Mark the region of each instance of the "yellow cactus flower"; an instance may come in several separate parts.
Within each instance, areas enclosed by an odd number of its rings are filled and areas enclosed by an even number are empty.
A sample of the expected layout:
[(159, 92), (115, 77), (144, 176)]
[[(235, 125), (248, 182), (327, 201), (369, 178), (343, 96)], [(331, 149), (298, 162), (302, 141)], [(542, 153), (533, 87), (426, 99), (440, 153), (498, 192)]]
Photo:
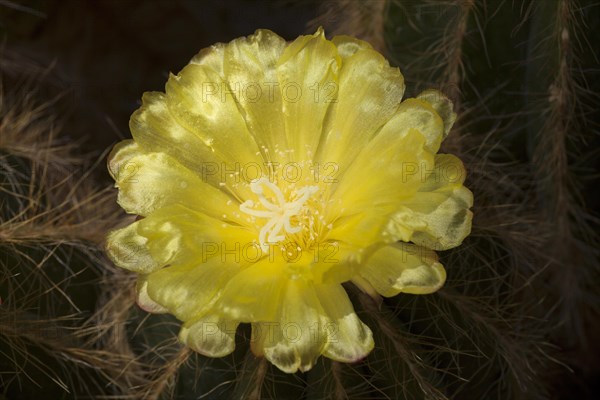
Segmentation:
[(147, 92), (130, 122), (133, 139), (118, 143), (109, 157), (109, 169), (119, 189), (118, 202), (127, 212), (141, 217), (127, 227), (109, 233), (106, 250), (116, 265), (138, 273), (138, 304), (149, 312), (170, 312), (183, 322), (179, 340), (199, 353), (213, 357), (221, 357), (234, 351), (236, 327), (241, 323), (252, 323), (251, 350), (258, 356), (263, 356), (284, 372), (309, 371), (320, 355), (345, 363), (365, 358), (374, 345), (371, 331), (358, 317), (341, 283), (352, 282), (367, 293), (393, 297), (399, 293), (427, 294), (443, 286), (446, 274), (434, 251), (458, 246), (471, 230), (472, 193), (462, 185), (466, 174), (461, 161), (452, 155), (436, 154), (455, 119), (450, 100), (433, 89), (401, 102), (405, 86), (402, 75), (367, 43), (344, 35), (327, 40), (322, 29), (289, 43), (268, 29), (202, 50), (179, 74), (168, 77), (165, 93)]

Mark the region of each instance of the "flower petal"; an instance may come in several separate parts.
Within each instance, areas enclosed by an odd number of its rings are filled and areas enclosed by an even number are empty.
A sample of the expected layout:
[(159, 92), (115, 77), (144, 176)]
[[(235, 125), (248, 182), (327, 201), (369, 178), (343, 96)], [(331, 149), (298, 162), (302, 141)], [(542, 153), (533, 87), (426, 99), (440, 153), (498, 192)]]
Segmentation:
[[(224, 258), (238, 262), (243, 262), (239, 252), (235, 248), (247, 244), (251, 245), (257, 236), (255, 232), (225, 222), (221, 219), (211, 217), (205, 214), (189, 209), (179, 203), (160, 209), (140, 221), (138, 232), (148, 239), (147, 246), (154, 260), (162, 265), (171, 264), (188, 264), (198, 262), (203, 262), (213, 257)], [(225, 252), (229, 250), (234, 252), (228, 259)]]
[(250, 132), (254, 137), (265, 160), (282, 163), (287, 160), (287, 153), (281, 152), (287, 148), (281, 92), (277, 82), (276, 65), (286, 46), (285, 40), (269, 30), (257, 30), (254, 35), (238, 38), (227, 44), (224, 50), (224, 63), (223, 68), (224, 78), (237, 102), (243, 111), (242, 114)]
[(209, 357), (223, 357), (233, 352), (235, 348), (235, 335), (237, 327), (239, 323), (234, 321), (222, 319), (214, 315), (209, 315), (202, 318), (187, 322), (183, 325), (179, 335), (179, 340), (190, 348), (199, 353)]
[(281, 302), (281, 298), (287, 278), (280, 263), (274, 263), (268, 258), (264, 258), (251, 265), (232, 277), (225, 287), (216, 308), (220, 313), (229, 318), (242, 322), (271, 321), (275, 319)]
[(385, 206), (378, 206), (350, 215), (343, 215), (336, 219), (332, 225), (332, 229), (327, 235), (328, 240), (335, 241), (341, 249), (349, 248), (350, 249), (341, 255), (349, 257), (345, 259), (351, 261), (360, 262), (362, 255), (362, 250), (371, 246), (376, 243), (384, 241), (393, 241), (394, 239), (390, 237), (386, 230), (390, 220), (390, 216), (397, 208), (390, 205)]
[(357, 361), (365, 357), (374, 348), (374, 343), (371, 330), (360, 320), (354, 311), (352, 304), (347, 294), (341, 285), (317, 285), (316, 288), (318, 298), (326, 316), (326, 322), (324, 328), (327, 335), (326, 346), (323, 355), (337, 361), (346, 362), (352, 362)]
[[(425, 101), (431, 105), (435, 110), (443, 121), (444, 127), (444, 132), (442, 140), (447, 136), (455, 121), (457, 116), (453, 111), (453, 103), (449, 98), (439, 91), (432, 89), (428, 89), (419, 94), (416, 98)], [(437, 152), (438, 148), (432, 146), (431, 151), (433, 152)]]
[(382, 247), (374, 252), (361, 267), (360, 275), (368, 281), (379, 294), (388, 297), (394, 296), (401, 292), (415, 294), (428, 294), (436, 291), (444, 284), (446, 277), (445, 269), (437, 260), (437, 256), (433, 251), (407, 243), (396, 243)]
[(138, 280), (136, 285), (137, 297), (137, 303), (139, 307), (148, 312), (153, 313), (167, 313), (169, 310), (151, 299), (148, 293), (148, 281), (143, 277)]
[[(355, 267), (358, 259), (356, 254), (360, 251), (350, 246), (343, 242), (330, 241), (321, 243), (318, 247), (310, 252), (312, 260), (306, 265), (299, 266), (303, 272), (302, 276), (314, 283), (338, 284), (350, 280), (355, 273)], [(286, 266), (289, 271), (294, 271), (295, 264)]]
[(108, 157), (107, 167), (112, 178), (116, 181), (125, 180), (131, 177), (131, 175), (135, 175), (136, 168), (136, 164), (129, 164), (129, 160), (139, 154), (143, 153), (143, 151), (135, 141), (128, 139), (129, 140), (124, 140), (116, 144), (112, 149)]
[(117, 148), (109, 163), (115, 182), (115, 186), (119, 188), (118, 202), (127, 212), (147, 216), (157, 209), (172, 204), (181, 204), (192, 209), (206, 213), (214, 217), (221, 218), (223, 214), (227, 215), (226, 219), (241, 224), (248, 222), (239, 214), (239, 202), (222, 191), (209, 184), (199, 176), (186, 168), (172, 157), (164, 153), (135, 153), (130, 146)]
[(235, 101), (228, 89), (228, 85), (217, 72), (203, 65), (189, 64), (177, 75), (170, 77), (166, 85), (166, 100), (168, 108), (173, 118), (181, 125), (187, 128), (196, 138), (204, 143), (222, 160), (231, 160), (242, 164), (263, 161), (255, 155), (259, 150), (242, 117)]
[[(214, 153), (208, 143), (201, 140), (192, 132), (177, 122), (172, 116), (167, 106), (166, 94), (158, 92), (145, 92), (142, 98), (142, 106), (132, 114), (129, 125), (133, 137), (136, 143), (146, 152), (162, 152), (171, 156), (188, 168), (200, 175), (206, 174), (207, 166), (212, 170), (214, 166), (220, 167), (222, 163), (230, 160), (223, 160)], [(211, 184), (217, 185), (220, 181), (220, 174), (208, 174)]]
[(376, 133), (394, 114), (400, 104), (405, 88), (403, 77), (398, 68), (392, 68), (382, 55), (360, 42), (352, 38), (338, 36), (333, 39), (342, 57), (342, 63), (339, 76), (339, 91), (336, 102), (332, 104), (324, 129), (324, 135), (319, 151), (319, 159), (321, 163), (335, 163), (340, 171), (344, 171), (347, 165), (352, 162), (356, 156)]
[(210, 309), (219, 296), (225, 284), (234, 274), (238, 272), (240, 267), (234, 263), (224, 262), (217, 256), (207, 261), (188, 264), (170, 266), (154, 272), (141, 279), (146, 286), (149, 298), (158, 304), (166, 308), (179, 319), (186, 321), (203, 314)]
[(348, 58), (357, 52), (364, 49), (373, 50), (372, 46), (368, 42), (350, 36), (344, 35), (336, 35), (331, 40), (337, 48), (339, 55), (344, 59)]
[(433, 155), (424, 149), (424, 137), (417, 128), (409, 128), (399, 132), (388, 130), (383, 131), (370, 141), (345, 172), (343, 170), (338, 184), (331, 198), (331, 202), (337, 206), (333, 209), (341, 215), (353, 215), (370, 209), (395, 205), (404, 200), (411, 197), (418, 189), (421, 184), (420, 176), (412, 171), (433, 166)]
[[(245, 174), (239, 174), (248, 165), (262, 165), (262, 158), (256, 155), (257, 147), (247, 130), (244, 121), (236, 109), (234, 114), (226, 114), (234, 111), (215, 104), (214, 96), (206, 94), (206, 102), (191, 96), (189, 91), (202, 90), (195, 87), (189, 87), (189, 69), (185, 79), (180, 79), (175, 83), (178, 77), (173, 77), (167, 84), (171, 88), (169, 96), (158, 92), (146, 92), (142, 98), (142, 106), (132, 114), (130, 128), (135, 141), (146, 152), (166, 153), (202, 178), (202, 180), (220, 189), (228, 191), (238, 198), (246, 198), (251, 195)], [(204, 71), (212, 71), (208, 68), (195, 65), (190, 67), (200, 68)], [(193, 112), (189, 111), (190, 102), (196, 102)], [(235, 131), (242, 139), (232, 136)], [(245, 131), (248, 139), (243, 140)], [(217, 73), (209, 72), (213, 77)], [(203, 96), (201, 91), (197, 96)]]
[[(393, 118), (391, 118), (381, 130), (378, 135), (390, 138), (396, 137), (398, 141), (406, 132), (414, 129), (419, 131), (425, 137), (425, 147), (430, 153), (435, 154), (438, 150), (442, 141), (446, 134), (445, 131), (446, 128), (445, 121), (441, 118), (433, 104), (428, 101), (437, 101), (435, 105), (446, 111), (442, 106), (449, 106), (442, 101), (442, 97), (436, 98), (433, 91), (425, 91), (426, 96), (422, 98), (409, 98), (402, 102)], [(449, 102), (450, 112), (453, 105)]]
[(107, 235), (106, 248), (107, 254), (114, 264), (122, 268), (139, 273), (148, 273), (163, 266), (153, 259), (147, 246), (149, 240), (138, 233), (139, 221), (136, 221), (126, 227), (112, 231)]
[(326, 96), (320, 96), (320, 92), (330, 86), (336, 87), (338, 83), (338, 72), (340, 61), (335, 45), (324, 38), (324, 32), (320, 29), (314, 35), (302, 36), (287, 46), (280, 58), (277, 67), (277, 76), (282, 98), (285, 130), (289, 150), (294, 150), (295, 158), (290, 161), (312, 160), (316, 152), (321, 136), (325, 115), (330, 105), (330, 99)]
[(262, 355), (284, 372), (293, 373), (298, 370), (307, 371), (312, 367), (324, 349), (326, 337), (323, 333), (323, 328), (322, 324), (324, 313), (317, 296), (313, 285), (300, 279), (296, 280), (287, 280), (284, 297), (279, 305), (278, 318), (272, 323), (263, 322), (253, 324), (251, 349), (255, 355)]
[(392, 221), (388, 228), (388, 233), (399, 240), (410, 241), (422, 246), (437, 250), (444, 250), (458, 246), (471, 231), (472, 213), (469, 209), (473, 206), (473, 196), (470, 190), (462, 185), (466, 174), (462, 163), (456, 156), (442, 154), (436, 156), (435, 168), (429, 172), (425, 182), (413, 198), (403, 203), (403, 208), (393, 215)]
[[(345, 171), (340, 171), (340, 179), (331, 200), (341, 216), (351, 216), (370, 211), (380, 221), (389, 211), (390, 205), (397, 209), (399, 204), (414, 196), (425, 181), (424, 175), (434, 168), (433, 150), (438, 148), (443, 136), (444, 128), (443, 122), (433, 107), (426, 101), (415, 99), (408, 99), (401, 103), (396, 113), (366, 145)], [(350, 229), (344, 224), (334, 224), (334, 229), (331, 233), (331, 237), (340, 238), (357, 229)], [(371, 225), (376, 233), (378, 225), (374, 221)]]
[(217, 43), (215, 44), (203, 49), (190, 60), (189, 64), (202, 65), (209, 68), (218, 73), (222, 74), (223, 70), (224, 58), (224, 54), (227, 44), (221, 43)]

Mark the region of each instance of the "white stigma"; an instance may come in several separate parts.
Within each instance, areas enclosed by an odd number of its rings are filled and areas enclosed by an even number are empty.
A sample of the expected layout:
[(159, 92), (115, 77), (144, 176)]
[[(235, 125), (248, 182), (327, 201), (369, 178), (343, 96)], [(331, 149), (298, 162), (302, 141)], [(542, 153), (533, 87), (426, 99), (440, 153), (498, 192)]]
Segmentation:
[[(281, 233), (283, 229), (288, 233), (294, 234), (300, 232), (302, 228), (299, 226), (292, 226), (290, 218), (299, 214), (308, 198), (320, 189), (316, 186), (305, 186), (295, 191), (296, 195), (293, 201), (286, 202), (282, 191), (274, 184), (264, 177), (251, 182), (250, 187), (253, 193), (257, 195), (260, 202), (267, 210), (257, 210), (252, 208), (256, 204), (251, 200), (247, 200), (239, 206), (241, 211), (255, 217), (267, 219), (268, 220), (260, 230), (259, 237), (260, 245), (264, 252), (268, 249), (268, 245), (276, 243), (285, 239), (285, 235)], [(265, 197), (264, 191), (264, 187), (269, 188), (275, 197), (277, 204), (274, 204)]]

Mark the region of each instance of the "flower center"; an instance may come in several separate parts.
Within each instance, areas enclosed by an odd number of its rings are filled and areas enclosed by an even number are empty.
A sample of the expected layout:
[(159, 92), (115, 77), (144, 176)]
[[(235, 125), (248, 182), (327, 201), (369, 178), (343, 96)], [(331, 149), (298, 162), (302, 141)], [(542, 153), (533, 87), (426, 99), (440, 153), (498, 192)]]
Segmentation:
[[(284, 232), (291, 234), (299, 233), (302, 229), (302, 226), (293, 226), (290, 219), (299, 215), (308, 199), (320, 189), (316, 186), (304, 186), (295, 190), (289, 202), (285, 200), (284, 195), (280, 188), (263, 176), (262, 178), (252, 181), (250, 185), (251, 191), (257, 195), (260, 202), (265, 209), (254, 209), (255, 204), (252, 200), (248, 200), (240, 205), (240, 210), (245, 213), (255, 217), (267, 219), (267, 221), (260, 230), (259, 237), (259, 242), (262, 249), (266, 252), (269, 244), (275, 244), (284, 240), (285, 236)], [(266, 197), (265, 193), (265, 189), (271, 192), (271, 197), (278, 204), (275, 204)]]

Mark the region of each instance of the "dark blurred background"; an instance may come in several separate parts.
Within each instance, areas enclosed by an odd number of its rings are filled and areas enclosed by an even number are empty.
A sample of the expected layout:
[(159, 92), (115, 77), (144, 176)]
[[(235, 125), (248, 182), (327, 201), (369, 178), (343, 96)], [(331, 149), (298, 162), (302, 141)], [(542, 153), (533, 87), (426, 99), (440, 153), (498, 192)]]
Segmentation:
[[(44, 79), (37, 89), (42, 98), (50, 99), (63, 92), (60, 104), (66, 127), (64, 133), (78, 138), (85, 137), (84, 148), (88, 150), (103, 150), (116, 141), (130, 136), (128, 128), (129, 115), (139, 106), (144, 91), (162, 90), (170, 72), (176, 73), (201, 49), (217, 42), (227, 42), (235, 38), (251, 34), (258, 28), (267, 28), (290, 40), (307, 31), (307, 24), (317, 16), (317, 1), (195, 0), (28, 0), (24, 1), (0, 0), (0, 29), (3, 46), (3, 57), (28, 58), (32, 66), (48, 66), (50, 79)], [(34, 67), (30, 74), (36, 75), (42, 73)], [(15, 68), (22, 69), (24, 64), (20, 62)], [(24, 73), (18, 69), (14, 75)]]

